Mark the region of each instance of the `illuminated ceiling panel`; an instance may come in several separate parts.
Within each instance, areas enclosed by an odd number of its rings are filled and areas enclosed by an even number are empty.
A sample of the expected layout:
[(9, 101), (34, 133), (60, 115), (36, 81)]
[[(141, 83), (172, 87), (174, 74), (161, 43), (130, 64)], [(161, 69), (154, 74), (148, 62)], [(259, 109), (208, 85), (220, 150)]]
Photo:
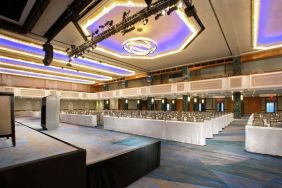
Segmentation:
[(86, 79), (95, 80), (99, 79), (100, 80), (111, 80), (111, 77), (106, 77), (94, 74), (78, 71), (73, 70), (64, 68), (64, 69), (58, 67), (52, 66), (45, 66), (42, 64), (26, 61), (18, 59), (11, 58), (0, 56), (0, 65), (8, 65), (12, 66), (16, 68), (21, 68), (33, 70), (37, 71), (41, 71), (49, 73), (54, 73), (63, 75), (68, 76), (78, 77)]
[(5, 68), (0, 67), (0, 73), (11, 75), (14, 75), (27, 77), (38, 78), (42, 79), (53, 80), (67, 82), (77, 83), (84, 84), (93, 84), (96, 82), (84, 80), (71, 78), (64, 77), (52, 75), (43, 74), (39, 73), (28, 72), (28, 71), (17, 70)]
[[(43, 59), (44, 55), (44, 50), (43, 52), (42, 46), (36, 45), (31, 43), (25, 42), (18, 40), (2, 35), (0, 35), (0, 49), (24, 55), (27, 55)], [(122, 76), (128, 76), (136, 74), (134, 73), (136, 72), (130, 70), (118, 67), (103, 63), (87, 58), (77, 58), (72, 61), (72, 63), (79, 67), (87, 68), (93, 70), (107, 73)], [(69, 60), (69, 58), (65, 52), (54, 50), (54, 60), (62, 63), (67, 64)], [(109, 77), (101, 75), (95, 75), (97, 76), (96, 80), (108, 80)]]
[[(178, 10), (173, 12), (169, 15), (162, 16), (155, 20), (155, 16), (149, 17), (148, 22), (145, 26), (142, 22), (134, 25), (136, 29), (133, 31), (124, 35), (118, 33), (108, 38), (97, 44), (96, 50), (122, 58), (128, 58), (153, 59), (180, 52), (194, 39), (198, 32), (198, 31), (195, 25), (185, 14), (183, 9), (179, 8)], [(109, 1), (101, 6), (97, 9), (92, 11), (79, 21), (79, 23), (86, 36), (98, 29), (100, 25), (104, 25), (108, 20), (113, 20), (115, 25), (116, 24), (122, 21), (123, 11), (130, 10), (130, 15), (133, 15), (147, 6), (144, 1), (118, 0), (114, 1)], [(123, 48), (123, 45), (126, 40), (138, 37), (142, 37), (151, 39), (157, 43), (157, 48), (154, 52), (149, 54), (146, 56), (135, 56), (131, 54)]]
[(281, 22), (282, 12), (282, 5), (281, 0), (253, 0), (253, 45), (255, 49), (269, 49), (273, 48), (282, 47), (282, 26)]

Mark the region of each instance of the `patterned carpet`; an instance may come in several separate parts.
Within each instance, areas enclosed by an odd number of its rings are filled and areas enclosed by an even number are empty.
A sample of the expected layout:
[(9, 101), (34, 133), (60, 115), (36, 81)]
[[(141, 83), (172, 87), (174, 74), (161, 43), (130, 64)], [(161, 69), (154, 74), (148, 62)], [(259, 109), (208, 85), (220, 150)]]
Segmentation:
[(139, 188), (143, 187), (152, 188), (156, 188), (160, 187), (165, 188), (171, 188), (216, 187), (247, 188), (274, 187), (272, 188), (282, 187), (282, 157), (276, 157), (267, 155), (263, 155), (246, 152), (244, 149), (245, 145), (245, 120), (236, 120), (222, 132), (214, 138), (208, 140), (206, 146), (198, 146), (168, 141), (162, 141), (161, 156), (161, 164), (159, 168), (129, 186), (129, 188)]
[[(30, 161), (48, 157), (60, 154), (77, 150), (77, 149), (40, 133), (20, 124), (16, 124), (16, 147), (13, 147), (11, 139), (0, 138), (0, 168), (9, 167), (7, 166), (19, 164)], [(1, 188), (1, 181), (0, 186)]]
[(22, 123), (45, 133), (84, 149), (87, 151), (86, 163), (89, 164), (95, 163), (136, 149), (156, 142), (158, 140), (149, 138), (133, 135), (127, 134), (89, 127), (79, 126), (61, 123), (58, 129), (54, 130), (42, 130), (40, 123), (40, 119), (34, 118), (25, 117), (23, 118), (16, 118), (16, 121)]

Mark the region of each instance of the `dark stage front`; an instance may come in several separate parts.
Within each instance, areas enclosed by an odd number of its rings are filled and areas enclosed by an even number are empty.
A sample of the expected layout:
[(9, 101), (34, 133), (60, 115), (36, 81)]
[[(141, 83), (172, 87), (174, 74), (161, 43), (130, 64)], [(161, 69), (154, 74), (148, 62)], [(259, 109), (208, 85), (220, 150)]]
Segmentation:
[[(13, 183), (23, 181), (27, 183), (28, 187), (104, 187), (125, 187), (148, 173), (159, 166), (160, 160), (160, 141), (153, 139), (94, 128), (76, 126), (67, 124), (61, 124), (58, 130), (42, 131), (40, 124), (40, 119), (28, 118), (17, 118), (16, 120), (21, 123), (16, 126), (17, 134), (24, 130), (29, 133), (23, 138), (20, 133), (16, 135), (19, 143), (14, 149), (14, 153), (9, 152), (14, 148), (9, 146), (8, 141), (2, 142), (0, 146), (2, 148), (0, 152), (1, 159), (0, 166), (0, 180), (1, 188), (4, 182), (6, 187), (20, 187)], [(52, 177), (57, 173), (64, 174), (65, 179), (60, 176)], [(4, 150), (9, 151), (7, 156), (2, 154)], [(77, 180), (81, 186), (72, 182)], [(56, 167), (62, 169), (56, 171)], [(19, 153), (21, 157), (16, 157)], [(11, 161), (9, 157), (14, 157)], [(37, 179), (33, 176), (39, 176)], [(65, 181), (65, 185), (61, 184)], [(40, 173), (33, 173), (38, 171)], [(29, 128), (23, 125), (29, 126)]]

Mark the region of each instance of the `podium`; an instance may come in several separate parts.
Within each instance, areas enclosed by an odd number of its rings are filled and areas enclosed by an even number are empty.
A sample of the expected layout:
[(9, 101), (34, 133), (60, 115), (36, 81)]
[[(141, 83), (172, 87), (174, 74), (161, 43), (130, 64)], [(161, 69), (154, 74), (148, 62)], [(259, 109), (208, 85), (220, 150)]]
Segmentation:
[(11, 93), (0, 92), (0, 138), (7, 138), (11, 137), (12, 139), (13, 146), (16, 146), (15, 130), (15, 126), (14, 107), (14, 95), (15, 94)]
[(41, 106), (41, 125), (43, 129), (48, 130), (53, 130), (58, 128), (59, 124), (60, 105), (60, 100), (58, 96), (54, 95), (49, 95), (51, 96), (43, 97), (42, 99)]

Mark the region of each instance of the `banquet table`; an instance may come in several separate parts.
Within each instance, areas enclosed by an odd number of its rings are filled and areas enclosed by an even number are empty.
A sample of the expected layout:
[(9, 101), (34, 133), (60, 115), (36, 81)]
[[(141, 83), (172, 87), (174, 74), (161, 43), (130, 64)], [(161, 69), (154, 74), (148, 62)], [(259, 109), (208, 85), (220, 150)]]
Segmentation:
[(247, 151), (252, 152), (263, 154), (277, 155), (282, 156), (282, 128), (270, 127), (261, 127), (257, 126), (247, 125), (246, 128), (246, 134), (245, 147)]
[(97, 116), (95, 115), (88, 115), (72, 114), (60, 114), (60, 122), (65, 123), (73, 124), (78, 125), (89, 126), (94, 127), (92, 126), (97, 126)]
[(41, 111), (16, 111), (15, 114), (16, 116), (23, 117), (35, 117), (40, 118), (41, 116)]
[(206, 145), (206, 138), (213, 138), (213, 134), (218, 134), (214, 132), (215, 127), (217, 129), (222, 128), (226, 126), (231, 122), (233, 118), (233, 114), (229, 114), (224, 116), (214, 118), (210, 120), (206, 120), (203, 122), (188, 122), (167, 120), (145, 119), (139, 118), (117, 117), (104, 116), (104, 128), (110, 130), (117, 131), (134, 134), (156, 138), (175, 141), (194, 144), (199, 145)]

